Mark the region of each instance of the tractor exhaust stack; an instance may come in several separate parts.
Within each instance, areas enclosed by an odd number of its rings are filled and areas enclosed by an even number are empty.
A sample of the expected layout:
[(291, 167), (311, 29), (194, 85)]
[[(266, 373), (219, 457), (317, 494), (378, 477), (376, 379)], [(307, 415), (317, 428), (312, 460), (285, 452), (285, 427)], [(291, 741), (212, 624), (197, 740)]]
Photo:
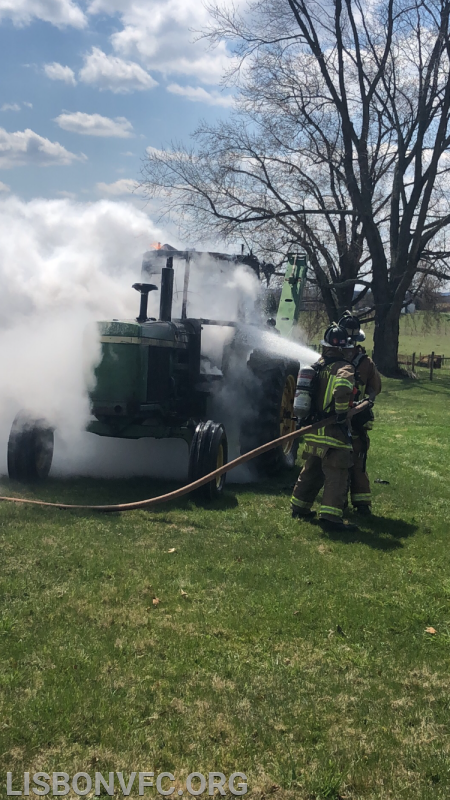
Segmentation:
[(147, 315), (148, 299), (148, 295), (150, 291), (158, 289), (156, 288), (158, 287), (152, 284), (142, 283), (136, 283), (131, 286), (140, 293), (140, 308), (139, 315), (136, 319), (137, 322), (142, 323), (146, 322), (148, 318)]
[(162, 268), (161, 277), (160, 304), (160, 312), (159, 317), (161, 321), (171, 321), (172, 309), (174, 272), (173, 269), (173, 256), (167, 257), (166, 266)]

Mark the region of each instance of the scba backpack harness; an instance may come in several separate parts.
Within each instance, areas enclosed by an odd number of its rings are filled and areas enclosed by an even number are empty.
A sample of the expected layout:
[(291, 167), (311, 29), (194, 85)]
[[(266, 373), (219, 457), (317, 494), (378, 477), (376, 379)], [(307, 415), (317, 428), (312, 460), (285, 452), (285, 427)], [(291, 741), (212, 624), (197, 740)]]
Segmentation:
[[(300, 371), (294, 407), (297, 414), (298, 424), (310, 424), (333, 414), (333, 401), (323, 410), (317, 407), (317, 400), (320, 384), (321, 374), (326, 367), (340, 361), (347, 361), (341, 356), (332, 355), (322, 358), (309, 367), (305, 367)], [(352, 418), (352, 429), (359, 434), (363, 431), (366, 424), (374, 419), (372, 408), (368, 407)], [(359, 365), (367, 356), (365, 352), (361, 352), (352, 360), (347, 362), (355, 368), (355, 384), (362, 384), (358, 369)], [(360, 401), (359, 390), (354, 395), (354, 403)]]

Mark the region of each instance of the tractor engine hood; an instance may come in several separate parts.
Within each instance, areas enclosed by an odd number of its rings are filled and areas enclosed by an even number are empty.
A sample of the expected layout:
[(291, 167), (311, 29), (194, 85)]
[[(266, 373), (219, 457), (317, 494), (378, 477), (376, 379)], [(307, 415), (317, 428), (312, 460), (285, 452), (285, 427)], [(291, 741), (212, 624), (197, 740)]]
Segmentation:
[(101, 358), (95, 369), (95, 385), (89, 395), (94, 416), (98, 418), (139, 418), (152, 412), (166, 416), (177, 412), (180, 406), (185, 407), (185, 384), (194, 385), (198, 382), (200, 369), (201, 325), (195, 320), (172, 321), (150, 320), (140, 323), (135, 320), (112, 320), (97, 323), (101, 349)]
[(121, 344), (137, 344), (145, 346), (174, 347), (180, 347), (187, 346), (189, 335), (187, 328), (191, 328), (191, 324), (162, 321), (148, 321), (140, 324), (134, 320), (114, 321), (103, 321), (97, 323), (100, 336), (100, 343)]

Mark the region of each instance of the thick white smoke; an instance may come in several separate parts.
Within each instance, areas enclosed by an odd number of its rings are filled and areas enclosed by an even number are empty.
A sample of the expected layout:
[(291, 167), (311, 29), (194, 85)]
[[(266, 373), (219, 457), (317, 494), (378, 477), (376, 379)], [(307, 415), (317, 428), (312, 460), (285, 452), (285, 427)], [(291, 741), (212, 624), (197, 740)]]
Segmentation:
[(2, 379), (0, 385), (0, 472), (6, 472), (6, 451), (11, 421), (21, 407), (43, 415), (58, 429), (53, 472), (120, 474), (119, 464), (128, 443), (106, 441), (82, 432), (89, 417), (88, 389), (99, 354), (99, 346), (94, 326), (88, 324), (100, 319), (135, 317), (139, 304), (139, 295), (131, 289), (132, 283), (139, 281), (142, 255), (151, 241), (162, 236), (146, 214), (126, 203), (103, 201), (91, 204), (81, 204), (66, 200), (36, 200), (26, 203), (12, 196), (0, 202), (2, 233), (0, 240), (0, 278), (2, 286), (0, 301), (0, 359)]
[[(23, 408), (44, 416), (57, 428), (53, 474), (117, 476), (135, 474), (155, 474), (183, 479), (186, 475), (187, 446), (182, 442), (112, 440), (86, 433), (84, 429), (89, 418), (88, 388), (92, 385), (94, 367), (99, 360), (100, 348), (94, 323), (100, 319), (135, 319), (139, 308), (139, 295), (131, 289), (132, 284), (141, 280), (142, 255), (154, 240), (164, 241), (164, 235), (144, 212), (125, 202), (102, 201), (94, 203), (37, 199), (27, 203), (10, 196), (0, 202), (2, 233), (0, 240), (0, 278), (2, 286), (0, 301), (0, 473), (5, 475), (7, 442), (12, 421), (17, 411)], [(188, 299), (188, 316), (250, 321), (259, 285), (257, 279), (245, 268), (200, 258), (192, 265)], [(233, 333), (233, 329), (204, 327), (202, 348), (210, 358), (212, 368), (219, 363), (225, 342)], [(177, 264), (175, 272), (174, 317), (180, 316), (183, 286), (183, 265)], [(158, 316), (159, 291), (149, 295), (149, 315)], [(268, 333), (265, 347), (279, 351), (287, 346)], [(234, 386), (232, 404), (239, 410), (239, 397)], [(249, 328), (249, 337), (259, 341), (254, 329)]]

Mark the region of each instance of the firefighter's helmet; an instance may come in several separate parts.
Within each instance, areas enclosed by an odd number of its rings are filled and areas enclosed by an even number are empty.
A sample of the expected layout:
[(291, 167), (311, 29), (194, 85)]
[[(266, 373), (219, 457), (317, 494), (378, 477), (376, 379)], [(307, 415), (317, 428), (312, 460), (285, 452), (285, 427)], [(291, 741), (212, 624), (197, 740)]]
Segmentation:
[(349, 346), (365, 340), (365, 335), (360, 326), (360, 322), (357, 316), (352, 314), (350, 311), (345, 311), (339, 320), (338, 325), (345, 328), (349, 341)]
[(323, 340), (321, 341), (321, 345), (326, 346), (339, 348), (340, 349), (348, 347), (348, 335), (346, 329), (337, 323), (334, 323), (326, 329)]

